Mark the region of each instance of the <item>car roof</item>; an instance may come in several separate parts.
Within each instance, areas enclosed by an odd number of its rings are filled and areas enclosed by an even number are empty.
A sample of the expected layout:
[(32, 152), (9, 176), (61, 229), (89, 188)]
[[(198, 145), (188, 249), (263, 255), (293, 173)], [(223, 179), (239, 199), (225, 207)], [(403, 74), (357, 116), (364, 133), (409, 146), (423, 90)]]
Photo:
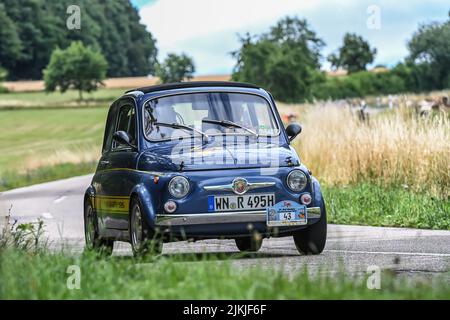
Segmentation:
[(193, 81), (189, 82), (182, 82), (162, 84), (132, 89), (125, 92), (129, 93), (137, 91), (141, 92), (145, 94), (160, 91), (178, 89), (188, 88), (203, 87), (236, 87), (247, 88), (260, 89), (260, 87), (252, 84), (239, 82), (223, 81)]

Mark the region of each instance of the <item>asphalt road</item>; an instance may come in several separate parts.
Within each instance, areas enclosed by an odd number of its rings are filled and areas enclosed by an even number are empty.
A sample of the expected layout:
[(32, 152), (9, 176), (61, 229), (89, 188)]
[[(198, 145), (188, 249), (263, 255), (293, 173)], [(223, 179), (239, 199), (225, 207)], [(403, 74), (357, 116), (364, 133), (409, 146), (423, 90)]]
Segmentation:
[[(297, 253), (292, 238), (277, 238), (265, 239), (262, 248), (256, 255), (236, 258), (237, 249), (231, 240), (206, 240), (193, 243), (183, 242), (165, 244), (163, 254), (188, 254), (200, 252), (220, 252), (231, 257), (234, 264), (245, 267), (253, 265), (276, 266), (289, 271), (307, 264), (311, 270), (325, 267), (332, 271), (344, 266), (347, 271), (364, 274), (369, 266), (378, 266), (382, 269), (388, 268), (399, 274), (430, 276), (442, 274), (450, 281), (450, 231), (425, 230), (394, 228), (337, 225), (329, 225), (327, 244), (323, 254), (316, 256), (301, 256)], [(50, 243), (55, 247), (63, 245), (80, 252), (84, 246), (82, 207), (83, 194), (92, 177), (88, 175), (17, 189), (0, 194), (0, 224), (4, 223), (4, 217), (10, 209), (12, 219), (22, 222), (35, 221), (39, 218), (43, 219)], [(131, 255), (130, 245), (123, 243), (117, 243), (114, 254), (123, 255)]]

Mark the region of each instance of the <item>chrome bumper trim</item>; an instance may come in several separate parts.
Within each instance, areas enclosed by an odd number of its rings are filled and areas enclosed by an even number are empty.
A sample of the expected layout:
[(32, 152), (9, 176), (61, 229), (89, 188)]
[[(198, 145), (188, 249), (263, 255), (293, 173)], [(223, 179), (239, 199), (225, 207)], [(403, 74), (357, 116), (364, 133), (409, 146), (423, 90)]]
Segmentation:
[[(253, 183), (247, 183), (247, 187), (246, 192), (252, 190), (269, 187), (275, 186), (276, 182), (257, 182)], [(228, 191), (233, 192), (233, 184), (229, 184), (225, 185), (209, 186), (204, 186), (203, 189), (209, 191)]]
[[(156, 215), (156, 226), (180, 226), (204, 224), (231, 223), (243, 223), (266, 222), (266, 210), (259, 210), (257, 211), (224, 212), (214, 213), (181, 214), (160, 214)], [(321, 217), (320, 207), (311, 207), (307, 209), (307, 214), (309, 220), (311, 218), (316, 219)]]

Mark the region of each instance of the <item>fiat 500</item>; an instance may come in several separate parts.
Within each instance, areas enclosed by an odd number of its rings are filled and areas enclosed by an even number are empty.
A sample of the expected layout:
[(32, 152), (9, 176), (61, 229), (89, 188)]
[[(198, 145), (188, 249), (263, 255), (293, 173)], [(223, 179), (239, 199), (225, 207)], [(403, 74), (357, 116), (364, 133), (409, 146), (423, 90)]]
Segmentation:
[(84, 196), (84, 216), (86, 248), (111, 252), (115, 241), (130, 241), (134, 255), (161, 253), (163, 242), (182, 240), (221, 239), (234, 239), (239, 251), (258, 251), (264, 238), (292, 236), (297, 249), (301, 254), (320, 254), (325, 246), (327, 226), (325, 206), (319, 183), (301, 161), (290, 142), (303, 130), (300, 125), (292, 123), (285, 128), (270, 93), (257, 86), (243, 83), (223, 82), (188, 82), (145, 87), (129, 91), (112, 104), (108, 113), (101, 156), (93, 179)]

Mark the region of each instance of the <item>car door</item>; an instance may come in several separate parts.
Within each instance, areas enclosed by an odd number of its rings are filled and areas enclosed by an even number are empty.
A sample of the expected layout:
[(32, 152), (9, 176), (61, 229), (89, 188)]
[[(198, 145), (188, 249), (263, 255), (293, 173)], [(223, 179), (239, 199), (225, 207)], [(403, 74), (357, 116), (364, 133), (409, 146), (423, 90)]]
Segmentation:
[(99, 218), (104, 226), (109, 229), (115, 229), (124, 230), (128, 228), (128, 219), (130, 195), (136, 181), (135, 177), (136, 161), (138, 156), (136, 106), (133, 99), (128, 99), (119, 100), (117, 115), (113, 132), (122, 131), (126, 132), (130, 136), (130, 141), (135, 147), (118, 143), (117, 141), (112, 140), (110, 143), (110, 148), (105, 152), (100, 160), (99, 166), (102, 172), (100, 182), (100, 188), (97, 190)]

